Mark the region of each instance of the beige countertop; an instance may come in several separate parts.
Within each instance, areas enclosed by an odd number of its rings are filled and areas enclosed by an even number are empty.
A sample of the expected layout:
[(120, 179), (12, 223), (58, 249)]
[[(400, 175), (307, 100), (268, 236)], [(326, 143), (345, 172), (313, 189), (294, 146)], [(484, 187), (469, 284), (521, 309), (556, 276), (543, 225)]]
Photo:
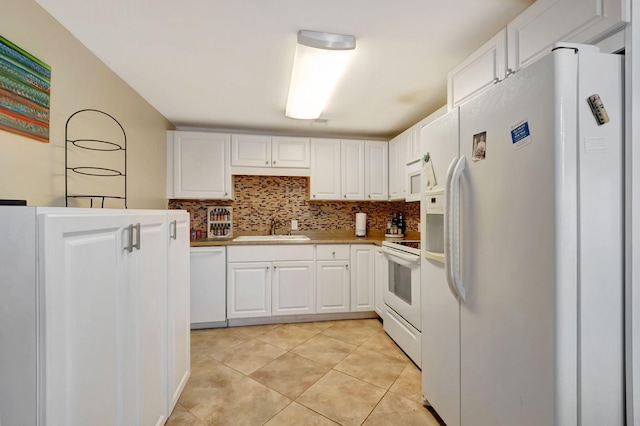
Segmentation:
[[(316, 232), (318, 231), (311, 232), (300, 231), (293, 235), (307, 235), (311, 240), (287, 240), (275, 241), (271, 240), (265, 241), (233, 241), (233, 238), (240, 236), (240, 235), (225, 239), (200, 239), (191, 241), (191, 247), (219, 246), (238, 245), (280, 245), (303, 244), (372, 244), (380, 246), (382, 242), (386, 239), (384, 233), (373, 233), (363, 237), (356, 237), (354, 232), (345, 233), (343, 232)], [(421, 235), (417, 232), (408, 232), (404, 238), (391, 238), (388, 240), (419, 240)], [(257, 235), (247, 233), (241, 235)]]

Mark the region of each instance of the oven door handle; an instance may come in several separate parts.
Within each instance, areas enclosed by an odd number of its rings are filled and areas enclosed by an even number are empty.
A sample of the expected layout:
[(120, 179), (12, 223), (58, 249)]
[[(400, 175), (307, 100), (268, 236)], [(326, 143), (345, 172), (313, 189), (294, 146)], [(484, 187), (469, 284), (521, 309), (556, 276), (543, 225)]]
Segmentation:
[(393, 260), (393, 257), (415, 264), (420, 262), (420, 257), (418, 256), (405, 254), (394, 250), (383, 248), (383, 253), (384, 253), (388, 256), (390, 260)]

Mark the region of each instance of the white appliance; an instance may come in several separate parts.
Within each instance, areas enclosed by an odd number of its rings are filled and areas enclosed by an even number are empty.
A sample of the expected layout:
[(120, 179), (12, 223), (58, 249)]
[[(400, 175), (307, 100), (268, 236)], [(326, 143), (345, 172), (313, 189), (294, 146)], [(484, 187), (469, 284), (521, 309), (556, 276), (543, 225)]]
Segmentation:
[(388, 280), (383, 292), (383, 299), (388, 309), (383, 324), (385, 331), (403, 350), (413, 361), (417, 366), (421, 366), (421, 304), (420, 242), (407, 240), (388, 241), (382, 241), (382, 249), (386, 262), (386, 269)]
[[(541, 425), (624, 425), (623, 306), (623, 101), (621, 56), (601, 54), (595, 46), (568, 45), (551, 53), (423, 129), (421, 149), (431, 157), (437, 183), (422, 199), (426, 232), (422, 233), (423, 276), (422, 357), (423, 395), (448, 426)], [(596, 106), (592, 113), (588, 99), (597, 94), (606, 111)], [(438, 227), (442, 233), (432, 245), (426, 240)], [(611, 120), (601, 124), (605, 112)]]

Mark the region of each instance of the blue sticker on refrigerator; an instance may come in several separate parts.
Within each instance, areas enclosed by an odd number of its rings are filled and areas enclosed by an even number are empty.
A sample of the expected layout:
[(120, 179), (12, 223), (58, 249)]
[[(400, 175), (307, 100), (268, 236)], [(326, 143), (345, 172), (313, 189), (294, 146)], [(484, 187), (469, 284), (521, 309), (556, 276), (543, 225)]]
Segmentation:
[(528, 121), (529, 120), (524, 120), (511, 128), (511, 138), (513, 146), (518, 149), (532, 142)]

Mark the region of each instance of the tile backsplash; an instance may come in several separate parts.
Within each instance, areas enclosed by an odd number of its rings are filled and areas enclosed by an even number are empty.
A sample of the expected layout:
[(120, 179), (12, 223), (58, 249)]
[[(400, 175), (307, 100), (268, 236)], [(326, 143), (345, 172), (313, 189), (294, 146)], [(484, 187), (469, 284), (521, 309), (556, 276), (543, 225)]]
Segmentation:
[(309, 177), (258, 176), (236, 175), (234, 179), (234, 200), (189, 200), (171, 199), (168, 204), (168, 209), (182, 209), (190, 212), (192, 228), (201, 230), (205, 234), (207, 218), (207, 207), (228, 206), (233, 208), (233, 220), (234, 234), (251, 233), (269, 233), (272, 218), (286, 221), (287, 226), (278, 228), (277, 233), (284, 233), (290, 229), (290, 221), (297, 218), (299, 231), (336, 231), (355, 232), (355, 213), (362, 212), (367, 214), (367, 233), (384, 233), (387, 221), (395, 212), (403, 212), (408, 231), (419, 231), (419, 202), (375, 202), (309, 201)]

